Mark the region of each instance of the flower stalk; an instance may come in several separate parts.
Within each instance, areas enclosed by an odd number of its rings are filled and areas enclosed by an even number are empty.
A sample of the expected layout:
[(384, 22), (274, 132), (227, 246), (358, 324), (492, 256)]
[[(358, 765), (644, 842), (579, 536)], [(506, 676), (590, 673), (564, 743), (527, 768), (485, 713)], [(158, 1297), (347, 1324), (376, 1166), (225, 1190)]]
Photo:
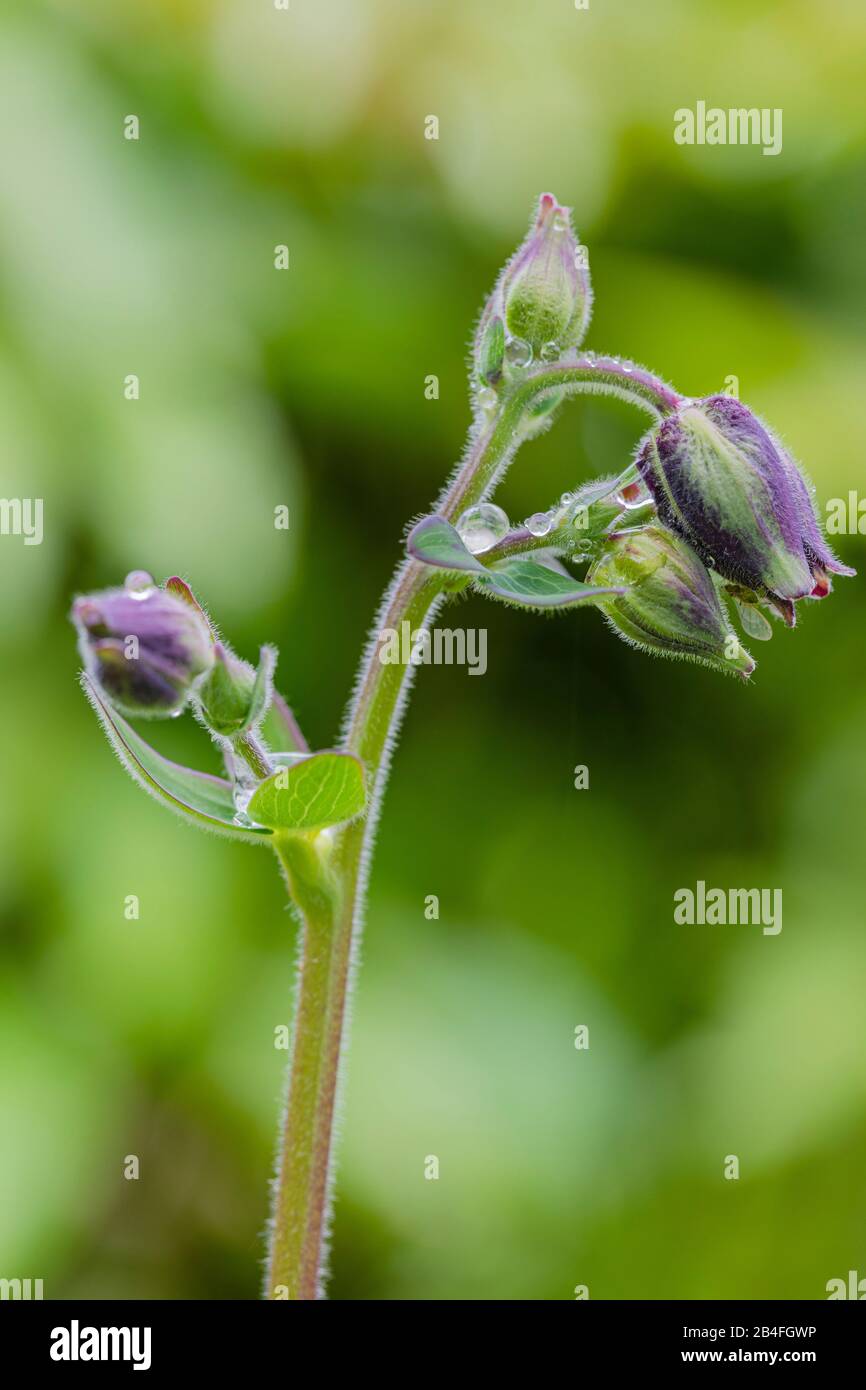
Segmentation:
[[(750, 678), (756, 664), (730, 629), (729, 598), (748, 633), (763, 641), (771, 630), (757, 605), (769, 606), (793, 624), (794, 602), (827, 596), (831, 574), (852, 574), (826, 546), (806, 483), (791, 458), (746, 407), (719, 397), (692, 402), (635, 362), (582, 349), (593, 298), (588, 263), (573, 233), (569, 211), (544, 194), (527, 238), (504, 269), (482, 313), (475, 338), (471, 383), (474, 415), (466, 451), (431, 512), (412, 528), (364, 654), (338, 750), (311, 751), (288, 705), (273, 685), (277, 651), (263, 645), (256, 669), (233, 654), (184, 580), (174, 577), (159, 589), (145, 572), (132, 571), (123, 589), (78, 598), (72, 612), (85, 669), (81, 683), (110, 741), (136, 782), (189, 822), (274, 850), (300, 923), (298, 984), (282, 1137), (274, 1184), (265, 1298), (309, 1301), (324, 1296), (334, 1157), (334, 1124), (345, 1065), (349, 1000), (362, 927), (368, 874), (389, 766), (416, 666), (384, 659), (392, 631), (426, 632), (447, 595), (469, 586), (488, 598), (532, 611), (595, 606), (618, 636), (636, 647)], [(521, 444), (549, 425), (564, 398), (579, 393), (614, 394), (651, 413), (654, 425), (620, 475), (585, 485), (516, 528), (490, 497)], [(225, 758), (226, 778), (178, 766), (150, 747), (123, 717), (170, 718), (190, 706)], [(570, 574), (565, 563), (590, 565), (583, 581)]]
[[(333, 897), (316, 899), (308, 912), (302, 882), (283, 845), (278, 847), (291, 895), (303, 914), (295, 1029), (281, 1151), (275, 1187), (265, 1297), (309, 1300), (323, 1297), (329, 1212), (333, 1180), (333, 1129), (346, 1052), (347, 1009), (354, 962), (360, 945), (368, 871), (393, 749), (415, 668), (380, 662), (379, 654), (385, 633), (408, 621), (413, 632), (428, 627), (443, 596), (444, 579), (416, 560), (402, 561), (386, 593), (364, 660), (344, 732), (344, 746), (365, 763), (372, 788), (366, 816), (336, 833), (329, 855), (333, 871)], [(493, 419), (472, 439), (464, 460), (438, 502), (437, 511), (451, 521), (485, 497), (499, 479), (519, 444), (518, 425), (531, 401), (555, 386), (571, 392), (615, 390), (661, 416), (675, 408), (680, 397), (643, 368), (639, 378), (611, 359), (592, 360), (575, 354), (575, 361), (542, 368), (528, 375), (501, 403)]]

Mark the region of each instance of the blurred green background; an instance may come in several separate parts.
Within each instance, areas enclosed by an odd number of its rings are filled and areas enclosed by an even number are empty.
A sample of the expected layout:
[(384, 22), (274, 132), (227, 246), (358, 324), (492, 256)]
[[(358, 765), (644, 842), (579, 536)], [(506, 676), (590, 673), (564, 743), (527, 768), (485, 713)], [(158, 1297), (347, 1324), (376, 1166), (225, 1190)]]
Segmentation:
[[(808, 467), (822, 501), (866, 485), (864, 201), (866, 13), (859, 1), (664, 0), (445, 2), (370, 0), (185, 0), (122, 7), (113, 0), (39, 0), (0, 7), (0, 405), (3, 497), (44, 497), (44, 544), (0, 537), (0, 758), (0, 1277), (43, 1277), (46, 1297), (256, 1298), (285, 1054), (273, 1047), (274, 1027), (289, 1021), (294, 944), (281, 884), (268, 855), (188, 830), (139, 792), (118, 766), (80, 693), (68, 605), (72, 593), (115, 583), (132, 567), (187, 576), (243, 656), (277, 641), (281, 683), (315, 745), (333, 742), (364, 637), (410, 518), (426, 510), (460, 451), (469, 418), (464, 357), (475, 314), (545, 188), (570, 205), (590, 251), (597, 308), (587, 345), (636, 357), (691, 394), (720, 390), (729, 375)], [(471, 598), (448, 619), (490, 631), (486, 679), (447, 666), (422, 671), (404, 730), (379, 837), (343, 1115), (331, 1293), (335, 1298), (570, 1298), (579, 1283), (595, 1298), (824, 1298), (827, 1279), (866, 1269), (866, 962), (863, 827), (866, 822), (866, 699), (862, 583), (846, 581), (763, 648), (751, 687), (631, 652), (590, 612), (546, 622)], [(614, 401), (573, 401), (554, 430), (522, 451), (498, 499), (518, 518), (628, 458), (646, 419)], [(784, 152), (674, 145), (673, 111), (697, 103), (784, 109)], [(784, 928), (675, 926), (672, 893), (702, 878), (710, 885), (783, 888)], [(188, 719), (150, 730), (164, 752), (215, 769), (205, 735)], [(863, 540), (837, 546), (862, 571)], [(572, 788), (577, 763), (590, 765), (590, 790)], [(725, 1155), (739, 1156), (740, 1181), (723, 1179)], [(139, 1155), (140, 1180), (123, 1179), (125, 1155)], [(126, 115), (140, 117), (140, 140), (122, 138)], [(285, 243), (291, 269), (273, 269), (274, 245)], [(272, 526), (278, 504), (292, 511), (288, 533)], [(140, 400), (123, 398), (127, 374), (140, 376)], [(440, 920), (424, 919), (426, 895), (440, 896)], [(590, 1026), (590, 1051), (572, 1045), (579, 1023)], [(423, 139), (428, 114), (440, 118), (439, 141)], [(440, 1160), (439, 1182), (423, 1179), (428, 1154)], [(135, 893), (141, 920), (124, 919), (124, 898)], [(428, 374), (440, 377), (439, 401), (423, 396)]]

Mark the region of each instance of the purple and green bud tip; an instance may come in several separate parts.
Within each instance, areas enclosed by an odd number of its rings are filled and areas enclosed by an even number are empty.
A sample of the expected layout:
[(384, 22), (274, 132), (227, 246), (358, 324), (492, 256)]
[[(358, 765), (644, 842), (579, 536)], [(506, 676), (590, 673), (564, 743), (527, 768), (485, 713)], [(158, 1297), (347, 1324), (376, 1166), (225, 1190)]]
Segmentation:
[(597, 586), (626, 585), (627, 593), (598, 603), (613, 629), (628, 642), (648, 652), (694, 660), (715, 669), (747, 679), (755, 668), (755, 661), (741, 645), (732, 628), (714, 580), (691, 546), (659, 525), (613, 533), (586, 580)]
[(638, 465), (664, 523), (688, 542), (720, 576), (763, 597), (793, 627), (795, 601), (806, 597), (823, 598), (831, 591), (831, 574), (852, 575), (856, 572), (839, 562), (821, 534), (809, 488), (794, 460), (754, 414), (734, 398), (719, 395), (688, 403), (666, 419), (650, 435), (639, 452)]
[(474, 357), (476, 372), (483, 381), (495, 386), (504, 370), (528, 368), (535, 359), (557, 360), (567, 348), (578, 346), (585, 335), (591, 311), (592, 291), (585, 249), (578, 242), (572, 229), (570, 209), (560, 206), (552, 194), (542, 194), (529, 235), (505, 267), (482, 316), (476, 336)]
[(118, 711), (133, 717), (170, 717), (181, 712), (192, 693), (194, 684), (213, 664), (213, 642), (205, 617), (178, 596), (156, 586), (149, 575), (137, 570), (128, 576), (124, 587), (79, 597), (74, 601), (71, 616), (78, 632), (80, 653), (89, 676)]

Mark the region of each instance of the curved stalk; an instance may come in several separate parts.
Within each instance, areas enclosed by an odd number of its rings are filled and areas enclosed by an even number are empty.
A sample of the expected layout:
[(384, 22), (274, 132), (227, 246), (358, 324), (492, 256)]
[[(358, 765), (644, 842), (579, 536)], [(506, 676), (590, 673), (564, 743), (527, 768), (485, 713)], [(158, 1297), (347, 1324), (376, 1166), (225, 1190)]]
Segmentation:
[[(312, 848), (298, 849), (287, 836), (277, 846), (291, 893), (303, 916), (298, 995), (283, 1142), (275, 1188), (266, 1297), (313, 1300), (323, 1296), (325, 1251), (333, 1174), (333, 1126), (342, 1079), (347, 1007), (362, 927), (366, 882), (391, 755), (415, 669), (380, 661), (380, 653), (388, 633), (408, 621), (413, 632), (429, 626), (442, 599), (445, 576), (412, 559), (401, 562), (385, 595), (360, 670), (343, 737), (343, 746), (365, 761), (371, 789), (366, 817), (340, 830), (328, 848), (326, 880), (309, 858)], [(572, 351), (560, 362), (530, 370), (503, 396), (492, 416), (471, 437), (467, 451), (434, 508), (452, 522), (492, 491), (522, 441), (520, 424), (528, 404), (551, 389), (618, 394), (659, 416), (676, 409), (682, 398), (645, 369)]]

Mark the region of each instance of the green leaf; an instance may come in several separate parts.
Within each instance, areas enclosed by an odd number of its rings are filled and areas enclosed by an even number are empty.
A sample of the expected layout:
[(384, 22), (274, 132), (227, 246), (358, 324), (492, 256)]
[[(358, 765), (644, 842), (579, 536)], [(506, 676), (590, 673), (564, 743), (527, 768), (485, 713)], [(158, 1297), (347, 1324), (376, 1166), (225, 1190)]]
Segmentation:
[(93, 682), (83, 673), (81, 680), (84, 691), (122, 763), (137, 783), (171, 809), (193, 824), (249, 842), (261, 842), (270, 838), (270, 830), (236, 825), (234, 820), (235, 810), (231, 785), (227, 780), (174, 763), (152, 748), (103, 698)]
[(532, 608), (555, 609), (592, 601), (603, 596), (614, 596), (626, 592), (622, 587), (596, 587), (580, 582), (567, 573), (562, 573), (535, 559), (527, 557), (513, 557), (496, 564), (484, 573), (484, 578), (474, 580), (475, 585), (479, 591), (520, 607)]
[(259, 785), (248, 804), (247, 813), (255, 822), (275, 830), (313, 831), (344, 823), (358, 815), (365, 806), (364, 770), (360, 760), (348, 752), (325, 751), (293, 760)]
[(466, 572), (474, 574), (487, 574), (484, 565), (472, 555), (455, 529), (444, 517), (432, 515), (422, 519), (412, 530), (407, 539), (407, 551), (414, 558), (434, 567), (457, 572)]

